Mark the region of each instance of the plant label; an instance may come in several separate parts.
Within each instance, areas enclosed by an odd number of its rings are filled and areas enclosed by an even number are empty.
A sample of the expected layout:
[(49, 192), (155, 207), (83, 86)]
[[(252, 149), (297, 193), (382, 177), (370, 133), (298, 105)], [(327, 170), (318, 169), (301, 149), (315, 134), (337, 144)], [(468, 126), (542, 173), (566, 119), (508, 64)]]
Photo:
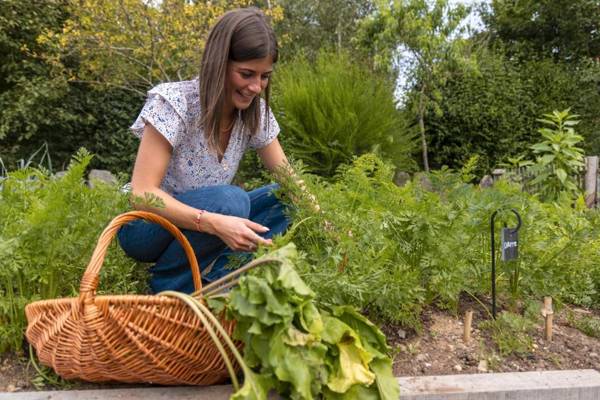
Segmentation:
[(503, 228), (501, 234), (501, 257), (502, 261), (507, 261), (516, 259), (518, 256), (518, 233), (515, 229), (509, 228)]

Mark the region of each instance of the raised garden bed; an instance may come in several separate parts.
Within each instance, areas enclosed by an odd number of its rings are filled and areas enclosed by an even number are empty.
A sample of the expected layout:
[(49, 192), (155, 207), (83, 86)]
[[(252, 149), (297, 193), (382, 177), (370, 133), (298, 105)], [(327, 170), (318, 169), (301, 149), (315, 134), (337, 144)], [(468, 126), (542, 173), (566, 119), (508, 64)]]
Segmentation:
[[(445, 375), (497, 372), (513, 372), (555, 370), (595, 369), (600, 371), (600, 339), (588, 336), (572, 326), (568, 317), (568, 310), (577, 315), (591, 315), (592, 311), (581, 309), (564, 309), (555, 316), (553, 340), (549, 342), (544, 340), (543, 325), (539, 324), (536, 331), (531, 334), (533, 348), (531, 352), (521, 355), (500, 356), (488, 330), (482, 330), (477, 326), (488, 316), (473, 302), (463, 299), (460, 309), (460, 316), (467, 309), (474, 309), (472, 337), (468, 345), (463, 342), (463, 319), (437, 309), (427, 309), (423, 314), (423, 331), (419, 334), (413, 331), (406, 331), (396, 325), (386, 325), (382, 327), (394, 352), (394, 375), (401, 376)], [(0, 355), (0, 392), (65, 389), (127, 388), (133, 385), (105, 384), (101, 385), (82, 382), (73, 382), (50, 385), (42, 380), (25, 357), (18, 357), (13, 353)]]

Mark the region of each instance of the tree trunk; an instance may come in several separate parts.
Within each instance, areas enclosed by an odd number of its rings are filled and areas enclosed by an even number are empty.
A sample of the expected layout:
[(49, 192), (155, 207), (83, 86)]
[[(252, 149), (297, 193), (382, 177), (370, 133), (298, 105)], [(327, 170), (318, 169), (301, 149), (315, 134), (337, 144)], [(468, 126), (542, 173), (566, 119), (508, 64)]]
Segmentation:
[(425, 95), (424, 90), (424, 86), (422, 86), (420, 93), (418, 113), (419, 115), (419, 126), (421, 135), (423, 164), (425, 172), (429, 173), (428, 154), (427, 145), (425, 133), (424, 114), (425, 113), (424, 100)]

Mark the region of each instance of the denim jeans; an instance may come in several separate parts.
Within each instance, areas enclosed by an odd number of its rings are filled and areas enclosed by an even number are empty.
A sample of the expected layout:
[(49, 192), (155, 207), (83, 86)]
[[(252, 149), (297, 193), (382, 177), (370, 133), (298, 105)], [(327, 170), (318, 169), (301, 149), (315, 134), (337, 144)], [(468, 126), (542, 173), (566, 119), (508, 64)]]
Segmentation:
[[(188, 293), (194, 292), (192, 276), (188, 261), (181, 245), (171, 234), (159, 225), (140, 220), (136, 220), (122, 227), (118, 233), (119, 243), (127, 255), (141, 262), (155, 263), (150, 269), (151, 276), (150, 286), (154, 294), (167, 289)], [(284, 211), (284, 207), (272, 192), (279, 187), (275, 183), (247, 192), (236, 186), (228, 185), (208, 186), (173, 196), (178, 200), (192, 207), (216, 213), (246, 218), (269, 228), (268, 233), (257, 233), (267, 239), (286, 230), (289, 220)], [(235, 255), (247, 260), (252, 258), (251, 253), (235, 252), (228, 248), (222, 240), (216, 236), (191, 230), (182, 229), (183, 233), (189, 241), (194, 250), (201, 269), (203, 282), (211, 282), (224, 276), (231, 272), (227, 267), (230, 255)], [(206, 270), (210, 264), (210, 271)]]

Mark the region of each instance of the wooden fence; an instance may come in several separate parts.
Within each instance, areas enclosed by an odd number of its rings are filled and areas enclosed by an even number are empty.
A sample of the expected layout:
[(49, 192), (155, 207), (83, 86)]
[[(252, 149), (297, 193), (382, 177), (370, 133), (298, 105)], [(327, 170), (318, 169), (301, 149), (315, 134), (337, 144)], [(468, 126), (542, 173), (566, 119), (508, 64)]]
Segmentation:
[[(599, 156), (587, 156), (585, 159), (585, 169), (578, 177), (578, 186), (585, 194), (585, 201), (588, 208), (600, 207), (600, 196), (598, 192), (600, 188), (599, 161)], [(529, 168), (525, 167), (511, 169), (495, 169), (492, 173), (493, 180), (496, 180), (503, 176), (509, 176), (523, 185), (524, 189), (532, 193), (537, 191), (540, 185), (530, 184), (535, 178), (537, 174)]]

